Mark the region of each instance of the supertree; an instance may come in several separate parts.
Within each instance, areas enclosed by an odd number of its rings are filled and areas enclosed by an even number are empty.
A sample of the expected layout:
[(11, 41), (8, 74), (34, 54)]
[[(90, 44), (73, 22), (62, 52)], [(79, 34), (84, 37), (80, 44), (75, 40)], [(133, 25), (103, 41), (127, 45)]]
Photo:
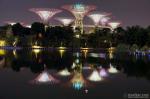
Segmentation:
[(114, 31), (114, 29), (115, 29), (122, 23), (118, 22), (111, 22), (107, 24), (111, 27), (112, 31)]
[(74, 20), (73, 18), (61, 17), (56, 17), (58, 18), (54, 18), (63, 24), (65, 26), (66, 26), (72, 23)]
[(50, 74), (46, 71), (44, 71), (37, 76), (39, 77), (36, 77), (33, 81), (32, 79), (31, 83), (40, 84), (44, 84), (45, 83), (50, 84), (48, 83), (53, 84), (60, 82), (56, 79)]
[(108, 15), (108, 13), (91, 13), (93, 14), (89, 14), (88, 17), (92, 19), (96, 27), (97, 26), (98, 26), (102, 18)]
[(96, 9), (96, 7), (92, 5), (77, 4), (73, 5), (65, 5), (61, 8), (63, 8), (71, 12), (75, 17), (75, 27), (80, 29), (81, 31), (82, 34), (83, 32), (83, 20), (85, 15), (86, 15), (91, 11), (95, 9)]
[(40, 16), (40, 17), (44, 24), (48, 25), (48, 22), (50, 18), (51, 18), (56, 14), (61, 12), (62, 11), (58, 9), (44, 8), (32, 8), (29, 10), (35, 13)]
[(102, 78), (98, 71), (96, 70), (94, 70), (90, 76), (87, 78), (91, 81), (95, 81), (93, 82), (101, 81), (102, 79)]
[(18, 23), (21, 23), (19, 24), (24, 25), (24, 23), (22, 22), (9, 21), (7, 21), (3, 22), (9, 25), (13, 25), (12, 26)]
[(100, 22), (102, 26), (106, 26), (106, 25), (111, 18), (109, 17), (103, 17), (100, 21)]

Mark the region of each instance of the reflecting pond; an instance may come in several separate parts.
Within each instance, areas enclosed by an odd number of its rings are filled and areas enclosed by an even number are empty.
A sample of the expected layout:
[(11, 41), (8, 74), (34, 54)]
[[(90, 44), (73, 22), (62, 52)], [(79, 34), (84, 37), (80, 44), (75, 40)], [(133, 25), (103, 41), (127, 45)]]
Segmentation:
[(131, 55), (128, 53), (117, 53), (109, 52), (102, 50), (83, 49), (81, 50), (65, 49), (32, 49), (9, 50), (0, 50), (0, 99), (25, 99), (29, 98), (36, 99), (56, 99), (60, 98), (67, 99), (81, 99), (85, 98), (90, 99), (124, 99), (128, 98), (128, 94), (135, 94), (133, 93), (142, 94), (150, 94), (150, 55), (144, 55), (146, 56), (138, 55)]

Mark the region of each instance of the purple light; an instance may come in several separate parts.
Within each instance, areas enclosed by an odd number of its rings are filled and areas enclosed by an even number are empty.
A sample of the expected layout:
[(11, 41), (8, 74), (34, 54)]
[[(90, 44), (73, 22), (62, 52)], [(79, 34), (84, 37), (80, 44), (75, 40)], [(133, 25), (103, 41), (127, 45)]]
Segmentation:
[(105, 69), (101, 69), (99, 74), (101, 75), (99, 76), (105, 77), (109, 76), (108, 75), (107, 71)]

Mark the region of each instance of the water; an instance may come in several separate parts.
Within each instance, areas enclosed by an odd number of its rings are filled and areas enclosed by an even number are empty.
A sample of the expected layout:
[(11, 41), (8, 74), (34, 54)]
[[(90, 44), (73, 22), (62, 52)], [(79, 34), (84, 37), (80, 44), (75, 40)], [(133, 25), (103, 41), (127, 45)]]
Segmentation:
[(84, 99), (82, 98), (91, 99), (127, 99), (129, 94), (145, 94), (150, 95), (150, 59), (148, 55), (144, 56), (133, 56), (126, 53), (115, 54), (100, 50), (90, 50), (86, 49), (82, 50), (57, 50), (49, 49), (41, 50), (37, 49), (33, 50), (23, 49), (25, 50), (0, 50), (0, 99), (56, 99), (60, 98), (65, 99)]

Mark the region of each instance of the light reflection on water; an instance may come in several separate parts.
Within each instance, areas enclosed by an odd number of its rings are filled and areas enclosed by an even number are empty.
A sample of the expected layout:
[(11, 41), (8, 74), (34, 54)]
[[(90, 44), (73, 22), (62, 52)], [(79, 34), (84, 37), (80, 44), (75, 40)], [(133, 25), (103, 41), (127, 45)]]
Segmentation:
[[(0, 57), (0, 72), (1, 72), (5, 69), (10, 69), (14, 71), (12, 72), (16, 72), (19, 73), (25, 70), (22, 68), (29, 69), (32, 74), (36, 74), (36, 76), (31, 79), (29, 79), (25, 82), (27, 83), (30, 81), (35, 85), (43, 85), (43, 86), (48, 84), (49, 86), (58, 85), (62, 85), (64, 84), (68, 88), (72, 88), (76, 90), (85, 90), (86, 93), (90, 93), (88, 89), (93, 85), (96, 91), (97, 87), (104, 83), (109, 81), (113, 78), (110, 77), (117, 77), (123, 75), (125, 75), (130, 78), (131, 77), (143, 78), (149, 80), (150, 78), (150, 67), (149, 55), (147, 55), (143, 58), (135, 58), (138, 56), (130, 56), (129, 54), (125, 53), (120, 54), (116, 53), (113, 53), (113, 57), (110, 57), (110, 53), (103, 51), (104, 52), (99, 51), (95, 51), (86, 49), (82, 50), (69, 50), (65, 49), (49, 50), (35, 49), (33, 50), (26, 49), (22, 50), (4, 50), (6, 54), (2, 54)], [(51, 70), (53, 70), (56, 72), (51, 72)], [(138, 83), (138, 80), (134, 82)], [(119, 82), (119, 80), (121, 79), (117, 78)], [(65, 81), (63, 80), (66, 79)]]

